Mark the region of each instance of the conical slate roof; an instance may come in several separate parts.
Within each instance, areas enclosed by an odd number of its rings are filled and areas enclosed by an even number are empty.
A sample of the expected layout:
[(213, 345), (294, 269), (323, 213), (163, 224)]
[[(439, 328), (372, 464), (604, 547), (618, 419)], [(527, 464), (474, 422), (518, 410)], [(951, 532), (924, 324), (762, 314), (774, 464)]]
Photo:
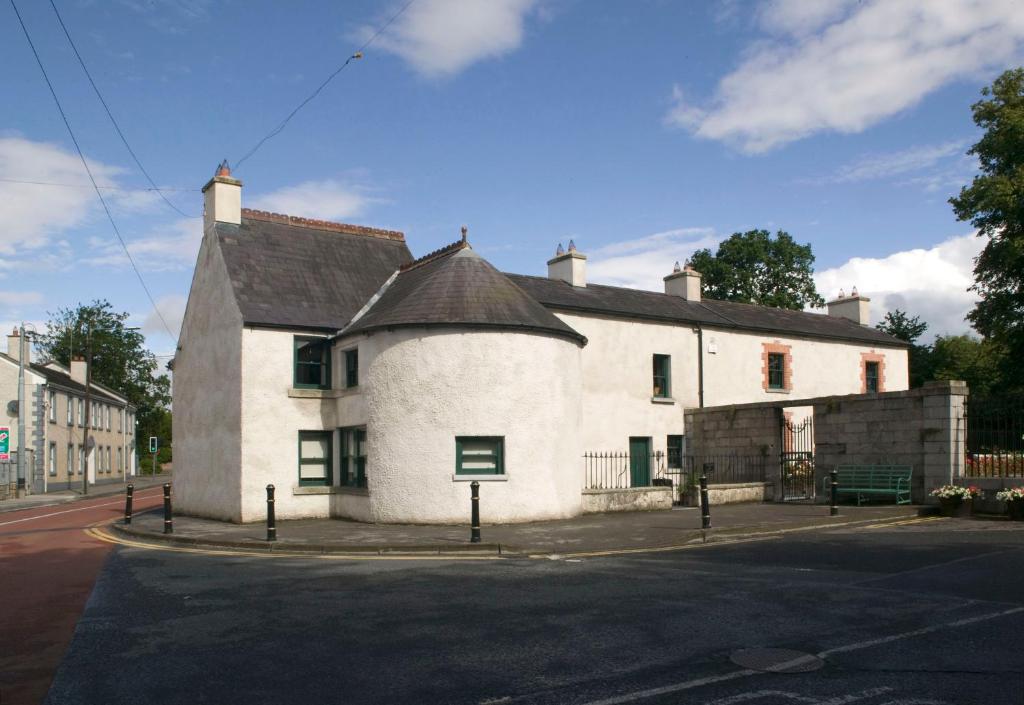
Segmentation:
[(502, 329), (545, 334), (566, 338), (584, 346), (586, 338), (563, 322), (471, 249), (467, 242), (461, 241), (403, 267), (390, 284), (385, 286), (375, 302), (340, 333), (339, 337), (387, 328), (418, 326), (448, 326)]

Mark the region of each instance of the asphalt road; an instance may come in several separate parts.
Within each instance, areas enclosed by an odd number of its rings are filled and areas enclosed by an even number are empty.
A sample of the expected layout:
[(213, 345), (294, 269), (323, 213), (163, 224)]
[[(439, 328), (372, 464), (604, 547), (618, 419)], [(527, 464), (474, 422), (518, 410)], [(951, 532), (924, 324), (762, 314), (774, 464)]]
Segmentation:
[[(564, 703), (583, 705), (693, 703), (861, 703), (865, 705), (1024, 704), (1024, 531), (1008, 524), (939, 519), (897, 526), (842, 530), (674, 552), (572, 560), (423, 561), (222, 556), (119, 547), (109, 556), (48, 697), (47, 703), (390, 703)], [(738, 650), (765, 647), (795, 650), (786, 660), (791, 668), (822, 667), (805, 673), (768, 673), (733, 663)]]
[[(0, 705), (37, 704), (43, 699), (73, 634), (74, 628), (92, 590), (94, 581), (111, 549), (110, 545), (87, 537), (82, 528), (123, 515), (124, 500), (116, 495), (0, 514)], [(156, 505), (163, 491), (157, 488), (138, 492), (135, 505), (139, 510)]]

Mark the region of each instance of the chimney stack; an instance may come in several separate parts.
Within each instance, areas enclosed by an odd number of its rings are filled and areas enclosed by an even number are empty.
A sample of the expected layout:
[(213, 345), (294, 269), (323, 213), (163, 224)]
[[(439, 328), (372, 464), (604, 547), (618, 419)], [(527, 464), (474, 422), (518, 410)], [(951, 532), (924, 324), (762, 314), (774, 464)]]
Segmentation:
[(576, 250), (574, 242), (570, 239), (568, 250), (564, 251), (559, 243), (555, 257), (547, 262), (548, 268), (548, 278), (565, 281), (575, 287), (586, 287), (586, 256)]
[(70, 376), (72, 380), (80, 384), (85, 385), (87, 372), (86, 367), (86, 362), (83, 357), (77, 356), (79, 357), (73, 357), (70, 362)]
[[(16, 361), (19, 361), (21, 357), (21, 339), (19, 330), (16, 326), (12, 331), (7, 340), (7, 355)], [(30, 347), (26, 352), (26, 363), (30, 363)]]
[(677, 260), (674, 266), (672, 274), (664, 277), (664, 288), (666, 294), (680, 297), (688, 301), (701, 302), (701, 274), (693, 269), (689, 262), (682, 268)]
[(202, 189), (204, 196), (204, 233), (217, 222), (227, 223), (239, 225), (241, 221), (241, 194), (242, 182), (232, 177), (226, 160), (219, 165), (215, 175)]
[(838, 297), (832, 301), (827, 302), (828, 316), (847, 318), (863, 326), (869, 326), (870, 314), (869, 298), (860, 296), (855, 286), (851, 295), (846, 296), (841, 289)]

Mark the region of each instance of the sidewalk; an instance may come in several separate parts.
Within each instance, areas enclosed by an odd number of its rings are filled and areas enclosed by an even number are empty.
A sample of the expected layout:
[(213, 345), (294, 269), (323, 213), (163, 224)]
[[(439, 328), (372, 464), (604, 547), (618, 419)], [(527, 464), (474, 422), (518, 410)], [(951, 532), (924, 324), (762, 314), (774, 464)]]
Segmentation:
[[(41, 507), (60, 505), (85, 499), (118, 495), (124, 496), (126, 483), (118, 482), (105, 482), (100, 484), (89, 485), (88, 495), (82, 493), (81, 489), (69, 490), (62, 490), (30, 495), (22, 498), (4, 500), (0, 501), (0, 514), (13, 511)], [(149, 475), (129, 477), (127, 482), (134, 485), (136, 491), (172, 482), (172, 475), (168, 473), (162, 473), (154, 477)]]
[(712, 507), (712, 527), (705, 536), (701, 529), (701, 516), (698, 508), (678, 508), (668, 511), (586, 515), (575, 519), (481, 527), (482, 543), (471, 544), (469, 525), (455, 526), (368, 524), (338, 519), (277, 521), (277, 542), (267, 543), (265, 523), (236, 524), (182, 516), (174, 516), (174, 534), (164, 536), (161, 510), (136, 515), (131, 526), (112, 525), (117, 533), (148, 541), (164, 541), (182, 545), (217, 547), (244, 551), (383, 554), (466, 554), (517, 555), (586, 554), (679, 547), (691, 543), (777, 533), (783, 531), (824, 529), (860, 522), (869, 522), (916, 517), (918, 506), (840, 507), (840, 516), (830, 517), (828, 506), (805, 504), (743, 504)]

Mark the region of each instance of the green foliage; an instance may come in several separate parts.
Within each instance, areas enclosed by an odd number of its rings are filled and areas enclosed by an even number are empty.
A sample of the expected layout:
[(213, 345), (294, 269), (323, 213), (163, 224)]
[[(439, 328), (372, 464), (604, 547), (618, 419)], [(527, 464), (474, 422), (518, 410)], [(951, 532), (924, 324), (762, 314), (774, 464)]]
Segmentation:
[[(46, 332), (41, 338), (39, 346), (44, 355), (66, 366), (70, 364), (71, 355), (86, 356), (90, 346), (92, 355), (91, 378), (96, 382), (121, 393), (136, 407), (139, 453), (144, 456), (148, 448), (148, 437), (152, 435), (160, 436), (162, 444), (170, 444), (170, 413), (168, 406), (170, 399), (170, 380), (166, 374), (157, 374), (158, 364), (154, 354), (145, 348), (145, 337), (138, 331), (129, 329), (125, 324), (129, 314), (115, 312), (108, 301), (97, 300), (89, 304), (80, 304), (75, 308), (66, 308), (50, 313)], [(161, 429), (166, 429), (167, 435), (162, 435)]]
[(972, 395), (986, 397), (1000, 390), (1000, 371), (1003, 355), (997, 345), (987, 340), (980, 340), (968, 335), (937, 337), (931, 351), (932, 380), (965, 380)]
[(925, 381), (934, 380), (931, 355), (932, 351), (929, 346), (917, 344), (917, 340), (922, 336), (927, 329), (927, 323), (921, 321), (919, 316), (910, 317), (907, 313), (897, 309), (891, 312), (887, 312), (883, 321), (876, 325), (877, 329), (909, 343), (911, 347), (908, 352), (909, 374), (909, 383), (911, 388), (921, 387)]
[(814, 258), (810, 245), (798, 245), (788, 233), (779, 230), (774, 238), (767, 230), (752, 230), (744, 233), (736, 233), (720, 244), (715, 255), (708, 249), (698, 250), (691, 259), (692, 267), (702, 274), (704, 290), (707, 298), (757, 304), (802, 311), (806, 306), (823, 307), (825, 302), (816, 290), (812, 277)]
[(973, 288), (982, 298), (968, 317), (978, 332), (1006, 351), (1001, 369), (1004, 384), (1009, 388), (1024, 389), (1024, 367), (1011, 361), (1024, 359), (1024, 69), (1016, 68), (1005, 72), (981, 92), (984, 98), (972, 106), (973, 121), (984, 130), (983, 136), (967, 153), (978, 156), (980, 171), (971, 184), (950, 200), (958, 219), (971, 222), (988, 241), (975, 263)]

